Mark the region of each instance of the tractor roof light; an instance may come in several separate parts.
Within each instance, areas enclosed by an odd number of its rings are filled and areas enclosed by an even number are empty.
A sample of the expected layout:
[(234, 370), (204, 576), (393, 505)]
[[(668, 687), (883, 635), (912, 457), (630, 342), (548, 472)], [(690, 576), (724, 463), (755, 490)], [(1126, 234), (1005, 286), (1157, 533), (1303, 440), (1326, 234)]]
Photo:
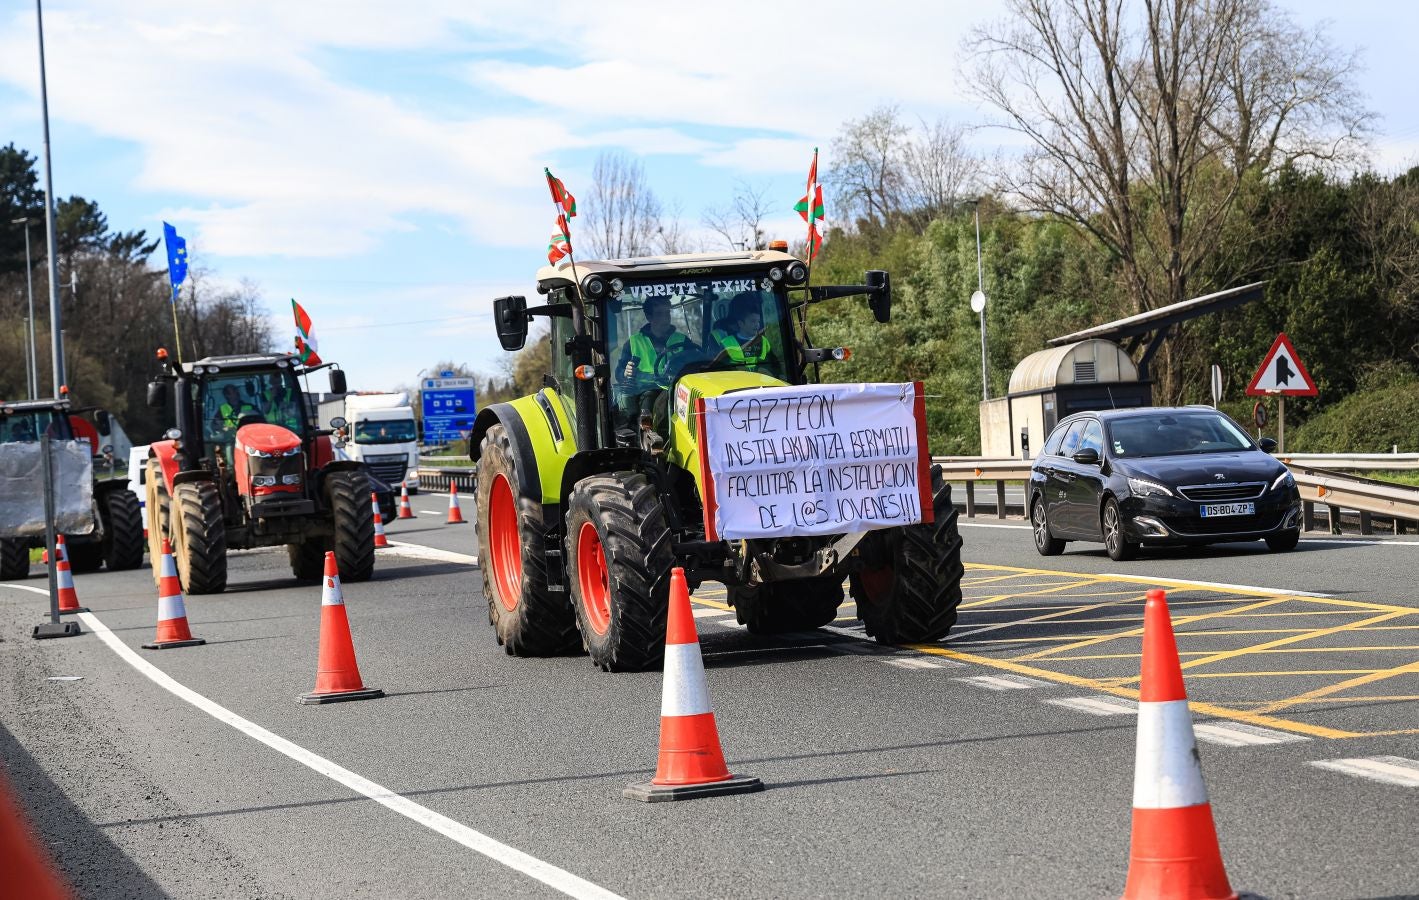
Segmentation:
[(162, 362), (166, 362), (168, 358), (168, 354), (165, 348), (159, 347), (156, 352), (156, 358)]
[(182, 435), (181, 431), (176, 428), (170, 428), (164, 432), (164, 436), (166, 439), (176, 441), (181, 439)]
[(624, 282), (619, 278), (613, 278), (610, 282), (610, 288), (613, 295), (619, 295), (624, 289)]
[(782, 281), (785, 275), (784, 269), (775, 265), (768, 272), (769, 279), (775, 282)]
[(808, 272), (806, 266), (801, 262), (796, 261), (788, 265), (786, 272), (786, 279), (789, 284), (794, 285), (798, 285), (804, 283), (808, 277)]
[(774, 251), (787, 252), (788, 248), (788, 241), (781, 239), (771, 240), (768, 245), (769, 250)]
[(590, 275), (583, 281), (582, 286), (585, 295), (592, 299), (600, 299), (606, 295), (608, 288), (606, 280), (598, 275)]

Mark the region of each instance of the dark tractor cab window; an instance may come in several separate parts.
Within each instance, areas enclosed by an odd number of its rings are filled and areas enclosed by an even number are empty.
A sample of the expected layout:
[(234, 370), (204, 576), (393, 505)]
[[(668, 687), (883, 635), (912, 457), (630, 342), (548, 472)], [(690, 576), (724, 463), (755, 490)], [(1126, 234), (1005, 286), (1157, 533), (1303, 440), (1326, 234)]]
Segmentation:
[(8, 415), (0, 416), (0, 442), (30, 443), (39, 441), (41, 435), (47, 431), (52, 439), (67, 440), (72, 439), (72, 431), (66, 416), (55, 416), (54, 410), (40, 409), (18, 412)]

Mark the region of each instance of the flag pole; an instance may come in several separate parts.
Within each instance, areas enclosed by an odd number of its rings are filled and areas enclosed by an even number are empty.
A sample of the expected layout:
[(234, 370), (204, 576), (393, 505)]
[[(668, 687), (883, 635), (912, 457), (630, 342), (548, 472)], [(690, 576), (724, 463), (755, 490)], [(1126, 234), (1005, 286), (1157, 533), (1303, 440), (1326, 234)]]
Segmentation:
[(172, 314), (175, 338), (175, 343), (179, 366), (183, 361), (183, 356), (181, 346), (181, 340), (178, 320), (177, 303), (180, 292), (179, 288), (175, 287), (171, 290), (173, 295), (170, 303)]
[[(571, 235), (570, 220), (575, 214), (573, 210), (569, 215), (562, 202), (557, 198), (555, 189), (552, 193), (554, 207), (558, 209), (558, 217), (564, 228), (568, 250), (567, 255), (572, 274), (572, 278), (577, 287), (577, 297), (585, 302), (581, 295), (580, 281), (577, 273)], [(552, 188), (554, 179), (549, 168), (544, 167), (544, 173), (550, 189)], [(561, 188), (562, 192), (566, 193), (565, 185), (556, 179), (557, 186)]]

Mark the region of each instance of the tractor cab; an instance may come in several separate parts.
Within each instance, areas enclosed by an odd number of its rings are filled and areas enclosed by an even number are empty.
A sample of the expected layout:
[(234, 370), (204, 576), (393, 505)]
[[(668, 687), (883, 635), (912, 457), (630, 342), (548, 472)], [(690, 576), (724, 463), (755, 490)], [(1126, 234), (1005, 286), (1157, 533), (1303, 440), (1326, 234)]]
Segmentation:
[(6, 402), (0, 405), (0, 444), (12, 442), (23, 443), (37, 443), (46, 432), (52, 440), (72, 440), (75, 436), (69, 416), (70, 403), (67, 399)]

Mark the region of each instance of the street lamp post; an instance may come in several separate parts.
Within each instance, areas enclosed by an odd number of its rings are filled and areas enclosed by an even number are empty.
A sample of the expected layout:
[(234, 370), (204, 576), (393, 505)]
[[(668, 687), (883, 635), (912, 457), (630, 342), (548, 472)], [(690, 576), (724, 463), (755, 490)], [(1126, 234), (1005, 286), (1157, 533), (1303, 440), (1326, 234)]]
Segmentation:
[(45, 191), (45, 209), (48, 255), (48, 282), (50, 305), (52, 354), (54, 386), (54, 396), (59, 397), (65, 381), (61, 312), (59, 300), (56, 246), (57, 244), (48, 115), (41, 0), (36, 0), (42, 112)]
[(34, 319), (34, 303), (31, 262), (29, 216), (12, 219), (12, 224), (24, 225), (25, 240), (27, 288), (29, 317), (28, 318), (27, 377), (30, 393), (29, 400), (38, 399), (37, 355)]
[(971, 201), (974, 211), (978, 275), (978, 290), (971, 295), (971, 309), (979, 314), (981, 342), (982, 390), (983, 400), (990, 400), (988, 376), (986, 324), (985, 317), (986, 295), (984, 291), (982, 255), (979, 222), (979, 199)]

